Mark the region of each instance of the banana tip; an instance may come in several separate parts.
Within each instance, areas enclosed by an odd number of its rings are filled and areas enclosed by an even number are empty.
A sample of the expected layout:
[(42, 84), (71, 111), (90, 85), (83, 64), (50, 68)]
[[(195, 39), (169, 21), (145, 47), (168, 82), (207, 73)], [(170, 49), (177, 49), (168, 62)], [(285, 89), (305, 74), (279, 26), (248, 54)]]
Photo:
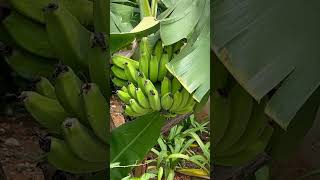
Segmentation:
[(73, 127), (77, 121), (77, 119), (75, 118), (67, 118), (63, 123), (63, 127), (69, 129)]

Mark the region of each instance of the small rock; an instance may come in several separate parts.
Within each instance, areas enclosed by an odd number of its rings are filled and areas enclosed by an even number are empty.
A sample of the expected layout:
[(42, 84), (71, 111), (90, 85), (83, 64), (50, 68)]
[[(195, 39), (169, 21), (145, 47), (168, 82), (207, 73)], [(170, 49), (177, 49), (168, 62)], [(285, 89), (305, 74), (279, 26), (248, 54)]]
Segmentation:
[(5, 144), (9, 146), (20, 146), (20, 143), (17, 139), (13, 138), (7, 138), (9, 139), (5, 140)]

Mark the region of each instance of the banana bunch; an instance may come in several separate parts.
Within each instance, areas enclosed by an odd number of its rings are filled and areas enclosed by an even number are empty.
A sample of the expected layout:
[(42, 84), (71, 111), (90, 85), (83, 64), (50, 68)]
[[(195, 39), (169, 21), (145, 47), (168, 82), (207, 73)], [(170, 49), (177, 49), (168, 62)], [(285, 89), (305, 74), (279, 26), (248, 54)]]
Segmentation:
[(148, 80), (149, 80), (153, 83), (161, 82), (168, 73), (166, 65), (181, 48), (184, 44), (183, 40), (171, 45), (163, 47), (161, 40), (158, 40), (153, 48), (149, 48), (152, 46), (149, 43), (148, 37), (143, 37), (140, 43), (139, 52), (140, 59), (136, 60), (120, 55), (114, 55), (112, 58), (112, 63), (114, 64), (111, 69), (113, 76), (112, 80), (115, 85), (119, 87), (125, 86), (127, 81), (137, 84), (137, 79), (138, 79), (136, 75), (138, 71), (142, 72)]
[(40, 145), (47, 153), (47, 160), (58, 169), (72, 173), (80, 173), (95, 172), (106, 169), (108, 160), (107, 154), (109, 126), (107, 120), (109, 104), (104, 97), (98, 86), (93, 83), (88, 83), (84, 84), (80, 78), (76, 75), (70, 67), (61, 64), (55, 71), (55, 78), (52, 84), (47, 78), (40, 78), (35, 87), (36, 92), (30, 91), (23, 92), (21, 96), (26, 108), (36, 121), (40, 123), (43, 127), (47, 128), (51, 135), (41, 140)]
[(267, 100), (268, 99), (263, 99), (258, 103), (234, 80), (228, 72), (217, 59), (214, 63), (214, 74), (216, 78), (213, 85), (212, 106), (213, 108), (211, 128), (214, 148), (213, 153), (215, 164), (225, 166), (237, 166), (242, 165), (254, 159), (259, 154), (264, 152), (273, 133), (273, 128), (268, 123), (267, 117), (264, 112)]
[(135, 74), (137, 82), (137, 87), (133, 83), (129, 81), (127, 86), (124, 86), (119, 90), (117, 92), (118, 97), (126, 104), (125, 111), (126, 114), (133, 117), (141, 116), (154, 111), (162, 111), (166, 115), (170, 116), (174, 116), (177, 114), (185, 114), (193, 111), (193, 108), (196, 102), (186, 89), (183, 88), (179, 81), (175, 77), (171, 80), (165, 76), (162, 81), (160, 87), (155, 87), (151, 80), (147, 79), (143, 72), (135, 71)]
[[(5, 59), (12, 69), (19, 75), (26, 78), (31, 79), (37, 78), (41, 76), (48, 77), (52, 74), (56, 64), (60, 61), (70, 66), (79, 73), (79, 67), (85, 74), (88, 66), (86, 51), (84, 47), (89, 47), (90, 31), (93, 25), (93, 2), (86, 0), (61, 0), (57, 1), (51, 0), (8, 0), (10, 7), (10, 13), (0, 24), (0, 33), (6, 35), (0, 36), (0, 40), (12, 49), (10, 52), (2, 53), (5, 57)], [(82, 50), (80, 52), (78, 48)]]

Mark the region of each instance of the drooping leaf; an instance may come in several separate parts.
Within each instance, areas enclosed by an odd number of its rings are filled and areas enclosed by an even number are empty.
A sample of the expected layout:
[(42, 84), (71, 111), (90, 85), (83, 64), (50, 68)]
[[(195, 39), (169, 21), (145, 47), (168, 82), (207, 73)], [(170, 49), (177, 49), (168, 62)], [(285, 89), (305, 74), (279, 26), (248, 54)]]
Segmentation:
[[(128, 165), (136, 163), (142, 160), (150, 149), (155, 145), (160, 134), (161, 128), (164, 122), (164, 118), (158, 113), (153, 113), (140, 117), (119, 127), (115, 129), (111, 132), (111, 139), (110, 143), (111, 151), (111, 162), (109, 163), (119, 162), (123, 165)], [(132, 168), (116, 168), (111, 170), (111, 180), (117, 180), (127, 176), (131, 169)]]
[(320, 84), (320, 72), (318, 67), (320, 66), (320, 52), (318, 51), (320, 24), (316, 23), (320, 14), (320, 2), (315, 0), (308, 1), (308, 3), (298, 0), (287, 1), (281, 0), (244, 0), (240, 1), (228, 0), (217, 0), (212, 3), (213, 29), (214, 34), (212, 40), (214, 50), (218, 55), (220, 59), (237, 80), (255, 99), (259, 100), (276, 87), (276, 91), (266, 107), (265, 112), (283, 128), (286, 129), (295, 115)]

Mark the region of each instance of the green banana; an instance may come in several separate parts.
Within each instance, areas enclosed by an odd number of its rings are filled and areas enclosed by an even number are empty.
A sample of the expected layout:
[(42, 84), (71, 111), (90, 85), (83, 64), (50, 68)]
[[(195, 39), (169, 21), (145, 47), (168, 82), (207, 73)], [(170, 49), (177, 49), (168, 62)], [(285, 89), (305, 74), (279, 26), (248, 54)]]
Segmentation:
[(217, 152), (216, 156), (222, 156), (222, 157), (226, 156), (230, 156), (239, 152), (246, 148), (249, 145), (255, 142), (259, 136), (260, 136), (264, 129), (267, 125), (267, 118), (265, 114), (264, 113), (265, 106), (267, 101), (263, 100), (260, 104), (256, 103), (254, 105), (252, 113), (245, 132), (235, 144), (234, 144), (229, 148), (224, 151), (220, 152), (221, 153)]
[(166, 64), (169, 62), (168, 54), (162, 54), (162, 56), (159, 63), (159, 70), (158, 77), (158, 81), (162, 81), (165, 76), (166, 76), (167, 72)]
[(129, 95), (130, 94), (121, 90), (119, 90), (118, 89), (117, 94), (121, 101), (125, 103), (125, 104), (129, 104), (129, 101), (132, 97)]
[(264, 151), (273, 133), (273, 128), (269, 126), (266, 126), (262, 133), (259, 137), (257, 141), (250, 145), (245, 149), (231, 156), (218, 158), (220, 157), (215, 157), (215, 163), (219, 165), (228, 166), (240, 166), (252, 160), (258, 155)]
[(230, 118), (228, 126), (226, 132), (227, 132), (216, 146), (215, 151), (216, 153), (221, 152), (229, 148), (238, 141), (245, 131), (252, 111), (253, 105), (253, 98), (238, 84), (236, 84), (231, 90), (230, 95), (231, 101), (230, 106), (231, 104), (230, 111)]
[(44, 127), (46, 127), (51, 133), (60, 134), (61, 132), (61, 127), (60, 129), (61, 124), (68, 115), (67, 113), (57, 100), (46, 97), (35, 92), (27, 91), (28, 92), (23, 92), (21, 96), (23, 98), (23, 102), (26, 108), (33, 118)]
[(151, 108), (147, 97), (143, 92), (141, 88), (137, 88), (136, 91), (137, 100), (140, 105), (144, 108), (146, 109), (150, 109)]
[(183, 88), (181, 92), (182, 99), (180, 104), (178, 108), (177, 107), (177, 111), (181, 110), (185, 108), (186, 108), (190, 95), (188, 91), (184, 88)]
[(151, 56), (149, 67), (149, 78), (151, 81), (151, 82), (155, 83), (158, 79), (159, 65), (159, 61), (158, 61), (156, 56)]
[(133, 111), (139, 114), (145, 114), (151, 111), (150, 109), (146, 109), (139, 105), (137, 101), (134, 99), (130, 99), (129, 102), (129, 104)]
[(137, 76), (137, 80), (138, 88), (139, 86), (144, 93), (145, 94), (147, 95), (148, 93), (144, 87), (145, 85), (145, 81), (147, 80), (143, 72), (138, 72)]
[(127, 87), (129, 94), (132, 98), (137, 99), (136, 88), (133, 83), (129, 82)]
[(45, 141), (49, 142), (48, 143), (48, 147), (44, 148), (47, 152), (47, 156), (48, 162), (58, 169), (61, 170), (72, 173), (79, 174), (101, 171), (107, 168), (107, 163), (103, 162), (104, 163), (100, 163), (88, 162), (78, 158), (72, 151), (66, 142), (63, 140), (52, 137), (47, 137)]
[(46, 28), (48, 35), (50, 44), (52, 45), (54, 51), (62, 62), (76, 70), (81, 70), (85, 72), (87, 71), (88, 65), (87, 56), (88, 58), (88, 52), (90, 45), (90, 38), (91, 34), (86, 28), (82, 26), (76, 18), (66, 9), (62, 3), (52, 2), (47, 5), (44, 9), (46, 21)]
[(172, 86), (171, 84), (172, 92), (173, 94), (177, 92), (178, 90), (179, 92), (182, 86), (177, 78), (173, 78), (172, 82), (171, 80)]
[[(45, 18), (43, 14), (42, 9), (44, 7), (49, 3), (52, 1), (50, 0), (8, 0), (13, 9), (17, 11), (23, 15), (28, 17), (40, 23), (45, 24)], [(93, 23), (93, 4), (91, 1), (85, 0), (69, 1), (71, 0), (59, 0), (68, 10), (69, 11), (84, 25), (92, 25)]]
[(161, 40), (158, 40), (154, 48), (154, 50), (153, 54), (157, 59), (158, 62), (160, 62), (160, 59), (161, 61), (163, 51), (162, 42)]
[(126, 105), (125, 109), (124, 113), (125, 111), (125, 115), (126, 114), (133, 117), (141, 116), (143, 114), (136, 113), (138, 112), (133, 111), (132, 107), (128, 105)]
[(97, 84), (106, 99), (110, 96), (110, 85), (108, 80), (109, 76), (109, 72), (110, 66), (106, 59), (108, 59), (108, 52), (106, 51), (105, 36), (104, 34), (95, 32), (91, 35), (90, 42), (91, 45), (88, 51), (88, 66), (91, 82)]
[(150, 58), (148, 58), (145, 56), (141, 56), (139, 64), (139, 70), (145, 74), (146, 75), (150, 74), (149, 73), (149, 62)]
[(150, 90), (148, 96), (149, 102), (152, 109), (156, 111), (160, 111), (161, 107), (161, 104), (159, 95), (157, 91), (158, 90)]
[(55, 89), (53, 85), (52, 85), (48, 79), (44, 77), (40, 77), (39, 81), (36, 83), (35, 88), (38, 93), (46, 97), (47, 97), (54, 99), (58, 99), (56, 98)]
[(28, 51), (37, 55), (47, 58), (55, 58), (54, 53), (50, 44), (49, 43), (48, 36), (46, 32), (45, 27), (36, 23), (17, 13), (13, 11), (7, 18), (3, 20), (4, 27), (5, 27), (7, 31), (14, 40), (16, 44)]
[(161, 95), (164, 95), (170, 92), (171, 92), (171, 80), (166, 77), (164, 77), (161, 84)]
[(173, 49), (172, 45), (168, 45), (167, 47), (166, 45), (164, 49), (165, 51), (168, 55), (168, 59), (171, 60), (173, 55)]
[(63, 134), (64, 134), (64, 138), (72, 150), (79, 158), (89, 162), (104, 162), (106, 163), (108, 159), (107, 150), (107, 146), (100, 141), (91, 131), (84, 126), (75, 118), (68, 118), (63, 122), (62, 126)]
[(113, 84), (119, 87), (122, 87), (127, 85), (127, 81), (120, 79), (116, 77), (115, 76), (112, 80)]
[(171, 93), (169, 92), (165, 94), (161, 97), (161, 104), (163, 109), (165, 110), (169, 110), (171, 107), (173, 103), (173, 98)]
[(170, 112), (174, 112), (177, 111), (182, 101), (182, 96), (181, 92), (178, 91), (174, 93), (173, 96), (173, 103), (170, 109)]
[(112, 72), (114, 76), (120, 79), (124, 80), (128, 80), (128, 78), (127, 78), (124, 70), (116, 66), (112, 66), (111, 69)]
[(140, 45), (140, 65), (139, 70), (142, 72), (147, 76), (149, 75), (149, 63), (151, 55), (149, 42), (147, 37), (143, 37), (141, 40)]
[(137, 75), (138, 71), (131, 65), (132, 64), (127, 62), (125, 63), (125, 67), (124, 69), (125, 75), (129, 81), (133, 82), (134, 83), (138, 82), (137, 81)]
[(127, 87), (126, 86), (122, 86), (121, 89), (123, 92), (128, 93), (129, 93)]
[(109, 116), (109, 104), (104, 97), (98, 86), (95, 84), (91, 83), (89, 84), (85, 84), (82, 88), (82, 95), (84, 103), (84, 105), (89, 123), (94, 132), (103, 142), (107, 144), (108, 143), (109, 133), (109, 129), (110, 129), (108, 120), (107, 116)]
[(139, 67), (139, 62), (124, 56), (118, 54), (114, 54), (116, 55), (113, 55), (111, 59), (113, 64), (117, 66), (122, 69), (126, 68), (125, 67), (125, 65), (123, 64), (128, 63), (132, 64), (137, 70)]
[(191, 95), (190, 97), (189, 95), (189, 98), (187, 102), (184, 106), (183, 108), (179, 109), (176, 111), (174, 112), (177, 114), (185, 114), (193, 111), (195, 106), (196, 102)]
[(54, 71), (55, 67), (55, 63), (57, 63), (57, 61), (52, 61), (49, 59), (42, 58), (29, 53), (25, 51), (21, 50), (14, 49), (10, 54), (6, 54), (5, 57), (6, 61), (13, 70), (19, 75), (25, 78), (30, 79), (35, 79), (41, 77), (41, 76), (46, 77), (50, 77)]
[(148, 96), (149, 95), (151, 90), (153, 91), (157, 91), (153, 83), (148, 79), (147, 78), (144, 82), (143, 87), (142, 85), (143, 88), (141, 89), (145, 89), (145, 93), (146, 91)]
[(83, 104), (83, 100), (81, 96), (81, 91), (82, 83), (81, 81), (76, 75), (71, 68), (67, 66), (62, 65), (57, 68), (56, 72), (55, 85), (55, 90), (57, 98), (61, 104), (66, 110), (69, 113), (74, 115), (80, 119), (83, 124), (88, 125), (89, 125), (87, 120), (86, 115)]

